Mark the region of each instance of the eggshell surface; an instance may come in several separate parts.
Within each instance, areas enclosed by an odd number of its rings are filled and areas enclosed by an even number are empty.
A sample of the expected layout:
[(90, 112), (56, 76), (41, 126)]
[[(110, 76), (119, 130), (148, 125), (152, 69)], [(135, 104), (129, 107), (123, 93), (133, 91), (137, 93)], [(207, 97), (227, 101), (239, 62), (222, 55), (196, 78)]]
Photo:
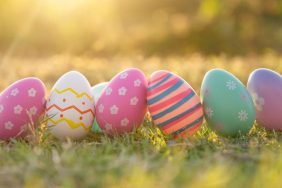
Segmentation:
[(36, 78), (31, 77), (20, 80), (16, 82), (11, 85), (1, 93), (0, 98), (0, 139), (7, 140), (11, 138), (15, 138), (24, 137), (28, 132), (28, 126), (36, 126), (38, 118), (44, 113), (45, 103), (46, 101), (45, 96), (46, 90), (44, 85), (42, 81)]
[(130, 68), (116, 75), (109, 83), (103, 91), (101, 97), (98, 99), (96, 107), (96, 116), (97, 122), (102, 130), (107, 134), (112, 135), (117, 135), (130, 132), (137, 128), (142, 124), (146, 111), (146, 93), (147, 81), (144, 74), (139, 70), (134, 68)]
[(273, 130), (282, 130), (282, 91), (282, 78), (280, 74), (271, 70), (267, 69), (257, 69), (250, 74), (248, 81), (247, 87), (253, 99), (256, 108), (256, 112), (257, 116), (256, 119), (258, 124), (268, 129)]
[(106, 87), (108, 84), (108, 82), (104, 82), (100, 83), (96, 85), (91, 88), (91, 91), (94, 98), (94, 103), (96, 107), (97, 102), (101, 95), (104, 88), (106, 88)]
[(184, 80), (180, 77), (168, 71), (160, 70), (162, 71), (157, 71), (152, 74), (149, 79), (147, 91), (147, 97), (148, 109), (151, 115), (154, 122), (161, 130), (164, 134), (171, 135), (176, 138), (180, 137), (184, 138), (191, 135), (197, 131), (203, 122), (203, 109), (199, 98), (196, 93), (190, 85)]
[[(97, 102), (101, 95), (104, 88), (107, 86), (108, 82), (103, 82), (101, 83), (100, 83), (92, 87), (91, 90), (92, 94), (94, 98), (95, 108), (97, 103)], [(91, 129), (93, 131), (91, 132), (97, 133), (101, 133), (102, 131), (100, 127), (97, 122), (96, 117), (95, 119)]]
[(201, 88), (201, 97), (204, 108), (206, 120), (210, 128), (211, 128), (219, 134), (226, 136), (235, 136), (241, 134), (247, 134), (252, 127), (255, 120), (255, 110), (253, 102), (251, 97), (248, 91), (245, 87), (240, 80), (230, 73), (224, 70), (218, 69), (214, 69), (208, 72), (207, 72), (203, 80)]
[(90, 130), (94, 120), (94, 99), (91, 92), (91, 88), (89, 83), (87, 79), (80, 73), (76, 71), (72, 71), (63, 75), (55, 84), (50, 93), (46, 106), (46, 113), (48, 120), (47, 124), (52, 134), (56, 137), (60, 139), (64, 139), (68, 138), (73, 139), (79, 139), (85, 137)]

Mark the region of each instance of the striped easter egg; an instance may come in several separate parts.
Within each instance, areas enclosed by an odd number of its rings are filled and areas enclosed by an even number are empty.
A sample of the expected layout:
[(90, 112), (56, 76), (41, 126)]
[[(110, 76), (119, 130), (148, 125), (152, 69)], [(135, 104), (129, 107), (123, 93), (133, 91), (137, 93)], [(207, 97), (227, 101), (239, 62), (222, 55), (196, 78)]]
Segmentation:
[(191, 86), (184, 80), (180, 77), (168, 71), (161, 70), (155, 72), (150, 76), (148, 84), (147, 93), (147, 97), (148, 109), (150, 113), (155, 124), (160, 128), (163, 133), (167, 135), (172, 135), (175, 139), (180, 137), (184, 138), (191, 135), (197, 131), (203, 122), (203, 112), (202, 105), (199, 98)]

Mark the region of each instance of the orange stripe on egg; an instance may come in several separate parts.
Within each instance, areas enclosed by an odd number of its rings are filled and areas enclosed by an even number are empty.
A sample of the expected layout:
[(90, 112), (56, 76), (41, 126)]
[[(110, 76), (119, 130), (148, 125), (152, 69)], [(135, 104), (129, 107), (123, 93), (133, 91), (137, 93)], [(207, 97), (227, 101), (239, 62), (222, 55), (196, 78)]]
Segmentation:
[(55, 108), (61, 112), (62, 112), (66, 111), (70, 109), (74, 109), (75, 110), (81, 114), (85, 114), (91, 112), (94, 117), (95, 113), (90, 109), (83, 111), (82, 111), (78, 108), (75, 106), (70, 106), (65, 108), (61, 108), (55, 104), (54, 104), (50, 106), (46, 109), (47, 113), (50, 109)]
[(149, 80), (149, 85), (151, 85), (161, 80), (169, 74), (165, 72), (161, 72), (157, 73), (158, 75), (159, 76), (155, 76)]
[(169, 87), (166, 88), (160, 92), (155, 92), (157, 88), (167, 83), (167, 82), (171, 82), (171, 81), (176, 79), (172, 77), (170, 78), (159, 86), (158, 87), (151, 90), (147, 90), (147, 99), (150, 100), (155, 97), (162, 93), (163, 91), (164, 93), (164, 90), (171, 88)]
[[(194, 96), (179, 107), (173, 111), (164, 115), (164, 116), (159, 118), (155, 120), (156, 124), (159, 124), (178, 115), (179, 114), (180, 114), (188, 109), (189, 109), (196, 104), (200, 103), (199, 102), (199, 98), (195, 95)], [(158, 110), (160, 111), (157, 111), (153, 113), (152, 112), (152, 116), (156, 116), (154, 115), (161, 113), (162, 110)], [(171, 106), (166, 107), (168, 108)]]
[(204, 122), (202, 121), (192, 127), (181, 133), (174, 136), (175, 139), (180, 138), (187, 138), (185, 137), (190, 136), (192, 135), (196, 132), (198, 131), (202, 124)]
[(159, 94), (164, 90), (170, 87), (175, 84), (180, 80), (176, 78), (171, 77), (173, 78), (171, 78), (165, 82), (161, 84), (161, 85), (154, 89), (147, 92), (147, 96), (150, 97), (150, 98), (155, 96)]
[[(162, 98), (163, 99), (153, 104), (154, 105), (157, 105), (163, 102), (164, 101), (169, 100), (169, 99), (174, 97), (182, 93), (183, 92), (185, 92), (190, 89), (186, 87), (188, 86), (183, 85), (182, 86), (173, 92), (169, 94)], [(162, 110), (160, 108), (160, 110), (152, 112), (150, 111), (152, 114), (153, 115), (158, 113)], [(173, 104), (168, 104), (167, 107), (168, 107), (174, 104), (172, 103)], [(149, 111), (150, 109), (150, 107), (153, 105), (148, 105), (149, 107)], [(149, 99), (154, 97), (149, 97), (148, 100), (151, 100)]]
[(166, 100), (164, 100), (156, 104), (149, 107), (151, 113), (156, 113), (154, 112), (159, 111), (163, 109), (164, 108), (176, 103), (176, 102), (180, 100), (187, 95), (193, 90), (189, 89), (185, 91), (180, 93), (181, 94), (178, 94)]
[(161, 128), (165, 134), (170, 134), (186, 126), (186, 125), (191, 123), (202, 116), (203, 116), (203, 111), (201, 107), (190, 113), (167, 125)]

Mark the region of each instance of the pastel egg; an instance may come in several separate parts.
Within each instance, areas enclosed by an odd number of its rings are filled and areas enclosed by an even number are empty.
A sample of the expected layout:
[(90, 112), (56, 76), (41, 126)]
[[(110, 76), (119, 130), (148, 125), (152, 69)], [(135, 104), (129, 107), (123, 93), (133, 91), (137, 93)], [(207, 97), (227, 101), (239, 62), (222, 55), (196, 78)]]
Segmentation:
[(280, 74), (271, 70), (267, 69), (257, 69), (251, 73), (248, 80), (247, 87), (253, 99), (256, 109), (256, 119), (258, 124), (268, 129), (273, 130), (282, 130), (282, 118), (281, 114), (282, 110), (282, 100), (281, 102), (282, 94), (282, 78)]
[(91, 88), (91, 91), (94, 98), (94, 104), (96, 105), (98, 100), (101, 96), (103, 89), (106, 88), (107, 84), (108, 86), (108, 82), (103, 82), (101, 83), (100, 83), (96, 85)]
[(87, 79), (80, 73), (75, 71), (72, 71), (65, 74), (56, 82), (51, 91), (46, 106), (47, 124), (52, 134), (56, 137), (60, 139), (64, 139), (68, 138), (73, 139), (78, 139), (82, 138), (87, 135), (90, 130), (94, 120), (94, 99), (91, 92), (91, 87)]
[(93, 133), (102, 133), (103, 132), (98, 123), (97, 124), (97, 120), (95, 117), (94, 120), (91, 130)]
[[(92, 87), (91, 90), (92, 94), (94, 98), (95, 108), (97, 103), (97, 102), (101, 95), (104, 88), (107, 86), (108, 82), (103, 82), (101, 83), (100, 83)], [(100, 127), (97, 122), (96, 118), (95, 117), (94, 122), (91, 129), (93, 131), (91, 132), (97, 133), (101, 133), (102, 131)]]
[(167, 135), (171, 135), (176, 138), (180, 137), (184, 138), (196, 132), (199, 128), (203, 122), (203, 111), (201, 103), (199, 98), (194, 90), (187, 82), (177, 75), (167, 71), (161, 70), (155, 72), (150, 76), (148, 84), (147, 93), (147, 97), (148, 109), (154, 122), (154, 124), (158, 126), (163, 133)]
[(207, 72), (203, 80), (201, 88), (201, 97), (204, 108), (206, 120), (208, 124), (208, 126), (218, 133), (225, 136), (234, 136), (248, 133), (252, 127), (255, 120), (255, 110), (253, 102), (251, 97), (248, 91), (238, 78), (228, 72), (220, 69), (214, 69), (208, 72)]
[(98, 100), (96, 107), (96, 114), (97, 122), (102, 130), (107, 134), (112, 135), (117, 135), (131, 132), (142, 124), (146, 111), (146, 93), (147, 81), (144, 74), (140, 70), (133, 68), (124, 71), (116, 75), (109, 83), (103, 91), (101, 96)]
[(0, 139), (5, 140), (12, 138), (16, 138), (23, 137), (28, 135), (28, 131), (30, 126), (37, 126), (39, 118), (44, 112), (46, 100), (45, 97), (46, 90), (44, 85), (42, 81), (36, 78), (31, 77), (20, 80), (16, 82), (11, 85), (1, 93), (0, 98)]

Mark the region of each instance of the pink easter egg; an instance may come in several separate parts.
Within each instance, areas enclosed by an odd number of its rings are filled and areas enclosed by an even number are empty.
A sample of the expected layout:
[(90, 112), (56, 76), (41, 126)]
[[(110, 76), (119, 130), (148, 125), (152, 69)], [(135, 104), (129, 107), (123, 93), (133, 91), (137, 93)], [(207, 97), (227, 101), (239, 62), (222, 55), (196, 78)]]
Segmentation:
[(147, 97), (148, 109), (151, 115), (154, 122), (161, 130), (164, 134), (171, 135), (175, 138), (179, 138), (180, 137), (184, 138), (191, 135), (197, 131), (203, 122), (203, 110), (202, 105), (198, 96), (192, 87), (184, 80), (180, 77), (168, 71), (161, 70), (153, 73), (150, 77), (148, 84), (147, 93)]
[(104, 132), (110, 135), (128, 133), (139, 127), (142, 123), (147, 109), (146, 106), (146, 93), (147, 81), (145, 75), (139, 70), (134, 68), (130, 68), (116, 75), (109, 83), (103, 91), (100, 98), (97, 102), (96, 109), (96, 115), (97, 121), (101, 128)]
[(42, 81), (36, 78), (26, 78), (16, 82), (11, 85), (1, 93), (0, 98), (0, 139), (7, 140), (11, 138), (15, 138), (24, 137), (27, 133), (29, 123), (36, 125), (36, 122), (41, 115), (43, 114), (46, 100), (45, 99), (45, 87)]

